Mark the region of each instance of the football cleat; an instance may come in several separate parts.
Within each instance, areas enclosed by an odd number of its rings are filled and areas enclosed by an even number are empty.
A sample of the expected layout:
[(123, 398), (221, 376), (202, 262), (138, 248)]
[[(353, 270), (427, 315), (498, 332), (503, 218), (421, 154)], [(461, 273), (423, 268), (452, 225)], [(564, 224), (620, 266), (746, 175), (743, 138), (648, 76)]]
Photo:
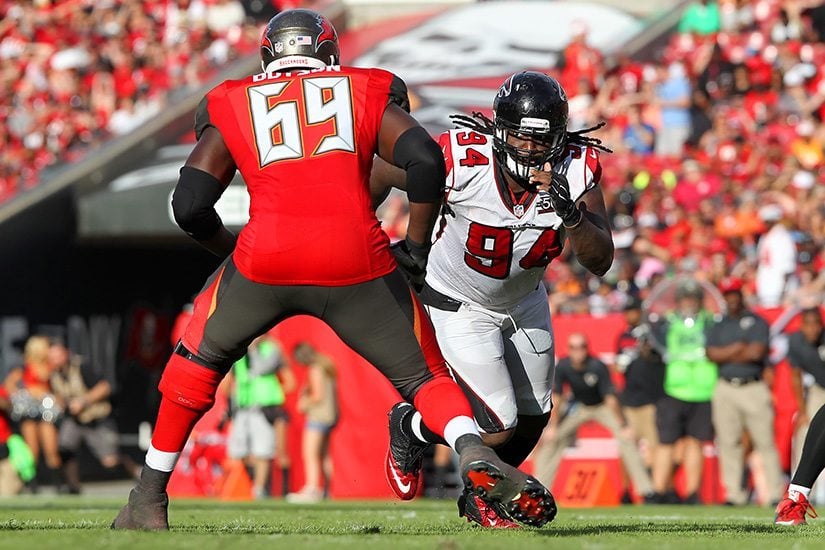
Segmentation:
[(478, 446), (465, 450), (461, 456), (462, 479), (467, 491), (479, 497), (489, 506), (502, 511), (509, 518), (531, 526), (540, 527), (553, 520), (557, 513), (556, 503), (550, 492), (536, 479), (505, 463), (498, 458), (494, 451), (484, 446)]
[(168, 530), (168, 497), (166, 493), (156, 494), (145, 493), (133, 488), (129, 495), (128, 502), (121, 510), (111, 525), (111, 529), (142, 530), (152, 531), (161, 530)]
[(816, 512), (805, 496), (799, 493), (795, 494), (796, 499), (792, 499), (787, 492), (785, 496), (776, 507), (774, 524), (779, 525), (803, 525), (807, 523), (806, 519), (806, 515), (812, 518), (818, 517)]
[(395, 494), (402, 500), (410, 500), (415, 497), (422, 483), (421, 471), (422, 467), (423, 455), (428, 446), (419, 442), (404, 430), (403, 422), (408, 415), (414, 414), (415, 410), (411, 404), (404, 402), (394, 405), (388, 414), (390, 439), (385, 464), (385, 472), (388, 483)]
[(478, 496), (465, 490), (459, 497), (458, 502), (459, 516), (466, 518), (468, 522), (472, 522), (486, 528), (497, 529), (517, 529), (522, 527), (506, 517), (506, 513), (504, 512), (500, 503), (487, 503)]

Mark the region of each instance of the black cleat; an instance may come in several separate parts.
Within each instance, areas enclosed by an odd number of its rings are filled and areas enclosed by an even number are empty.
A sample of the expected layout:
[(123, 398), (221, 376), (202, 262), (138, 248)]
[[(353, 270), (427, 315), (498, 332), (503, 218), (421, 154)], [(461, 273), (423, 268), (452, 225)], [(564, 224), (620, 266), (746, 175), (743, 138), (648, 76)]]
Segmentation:
[(402, 500), (411, 500), (416, 496), (422, 483), (421, 471), (424, 452), (429, 445), (420, 443), (412, 436), (407, 434), (403, 426), (403, 422), (408, 415), (414, 414), (415, 410), (411, 404), (404, 402), (395, 404), (388, 414), (389, 426), (389, 446), (386, 457), (385, 466), (385, 472), (387, 480), (394, 493)]
[(143, 493), (136, 488), (131, 490), (127, 503), (122, 509), (111, 525), (111, 529), (142, 530), (153, 531), (168, 530), (168, 497), (166, 493)]
[(540, 527), (552, 521), (558, 512), (553, 496), (538, 480), (503, 462), (491, 449), (480, 445), (466, 449), (461, 455), (461, 467), (462, 477), (467, 491), (480, 497), (488, 506), (504, 513), (509, 518), (533, 526)]

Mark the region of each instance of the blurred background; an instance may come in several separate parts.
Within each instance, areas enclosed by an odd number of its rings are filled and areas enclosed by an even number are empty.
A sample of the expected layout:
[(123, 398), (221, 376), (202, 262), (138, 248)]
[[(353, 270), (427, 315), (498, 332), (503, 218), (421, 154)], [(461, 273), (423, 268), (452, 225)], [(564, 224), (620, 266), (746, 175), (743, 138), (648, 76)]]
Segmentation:
[[(338, 28), (344, 64), (382, 67), (398, 74), (409, 85), (414, 115), (434, 134), (449, 128), (449, 114), (476, 111), (490, 115), (494, 93), (507, 75), (525, 69), (545, 71), (561, 81), (570, 99), (570, 130), (608, 122), (598, 135), (615, 153), (602, 156), (601, 180), (614, 232), (617, 259), (601, 280), (585, 272), (568, 251), (549, 266), (546, 278), (559, 358), (566, 357), (568, 336), (586, 331), (589, 353), (609, 366), (618, 395), (626, 384), (627, 356), (640, 345), (621, 338), (629, 329), (626, 312), (647, 300), (655, 285), (685, 276), (712, 291), (733, 276), (745, 303), (770, 324), (769, 378), (775, 445), (785, 475), (792, 466), (793, 433), (804, 428), (806, 402), (819, 393), (817, 354), (825, 362), (822, 329), (810, 328), (811, 359), (787, 361), (803, 308), (820, 308), (825, 287), (825, 124), (825, 6), (813, 0), (613, 1), (320, 0), (301, 3), (260, 0), (40, 0), (21, 2), (0, 0), (0, 361), (5, 417), (1, 438), (17, 433), (26, 441), (37, 469), (14, 467), (9, 491), (81, 491), (78, 481), (129, 479), (142, 459), (157, 407), (156, 385), (189, 301), (218, 262), (175, 226), (168, 203), (179, 171), (194, 142), (192, 123), (197, 102), (217, 82), (258, 72), (260, 28), (278, 11), (299, 5), (323, 12)], [(389, 497), (380, 469), (386, 445), (385, 413), (398, 396), (374, 371), (315, 320), (297, 317), (279, 326), (270, 336), (292, 379), (275, 369), (284, 391), (277, 447), (266, 493), (278, 496), (307, 487), (304, 463), (327, 463), (343, 474), (330, 486), (311, 478), (316, 497)], [(586, 422), (575, 445), (566, 450), (553, 487), (563, 504), (618, 504), (625, 487), (615, 439), (605, 429)], [(252, 498), (254, 491), (244, 468), (226, 462), (225, 442), (234, 409), (223, 401), (200, 426), (178, 468), (172, 490), (177, 494)], [(315, 451), (302, 448), (310, 369), (328, 361), (336, 366), (337, 417)], [(715, 445), (705, 443), (700, 502), (730, 501), (720, 478)], [(238, 176), (217, 205), (228, 227), (239, 230), (247, 219), (248, 197)], [(378, 213), (392, 240), (405, 235), (406, 205), (403, 196), (392, 195)], [(751, 501), (769, 504), (757, 452), (752, 452), (742, 479)], [(73, 362), (81, 372), (81, 389), (69, 391), (50, 379)], [(77, 415), (93, 397), (111, 406), (84, 424)], [(326, 361), (300, 360), (293, 351), (299, 342), (308, 342)], [(441, 473), (430, 481), (431, 494), (446, 495), (455, 484)], [(672, 488), (682, 499), (688, 496), (678, 468)], [(449, 455), (434, 459), (433, 474), (449, 469)], [(636, 434), (642, 453), (653, 444)], [(28, 372), (41, 372), (41, 388)], [(308, 193), (311, 202), (332, 199)], [(54, 351), (63, 343), (69, 358)], [(631, 490), (624, 500), (640, 500)]]

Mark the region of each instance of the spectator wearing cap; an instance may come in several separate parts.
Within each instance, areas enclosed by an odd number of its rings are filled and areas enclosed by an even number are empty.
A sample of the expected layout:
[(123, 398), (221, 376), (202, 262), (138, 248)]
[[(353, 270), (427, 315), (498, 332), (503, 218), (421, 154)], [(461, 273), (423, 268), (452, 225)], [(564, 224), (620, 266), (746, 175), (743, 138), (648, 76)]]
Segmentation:
[(790, 232), (783, 222), (784, 213), (781, 206), (774, 204), (770, 204), (760, 207), (758, 215), (768, 229), (759, 240), (757, 247), (756, 291), (759, 304), (764, 307), (776, 307), (781, 305), (788, 283), (789, 278), (795, 273), (797, 261), (796, 246)]
[(656, 420), (659, 442), (654, 462), (653, 479), (657, 502), (666, 503), (678, 502), (679, 498), (668, 490), (672, 483), (674, 460), (674, 444), (684, 438), (684, 454), (682, 462), (685, 473), (685, 504), (700, 504), (698, 493), (702, 477), (703, 465), (702, 444), (713, 440), (713, 428), (711, 418), (711, 401), (718, 376), (716, 365), (707, 358), (705, 350), (707, 330), (713, 322), (709, 312), (703, 308), (704, 293), (701, 286), (693, 279), (683, 279), (677, 283), (675, 292), (676, 308), (665, 316), (665, 320), (654, 328), (654, 338), (663, 345), (665, 354), (664, 396), (656, 403)]
[(663, 396), (664, 374), (664, 364), (660, 355), (653, 347), (651, 341), (650, 326), (643, 321), (641, 299), (633, 297), (625, 304), (623, 313), (627, 326), (625, 330), (618, 338), (617, 345), (616, 365), (618, 370), (624, 374), (625, 386), (620, 398), (624, 415), (638, 443), (642, 444), (644, 462), (650, 468), (658, 444), (658, 435), (656, 427), (656, 403)]
[(747, 432), (764, 465), (768, 494), (762, 496), (764, 502), (778, 502), (784, 490), (778, 456), (774, 440), (774, 412), (771, 393), (767, 381), (772, 379), (771, 370), (766, 368), (769, 349), (769, 326), (762, 317), (745, 308), (742, 291), (743, 282), (735, 278), (726, 278), (719, 283), (719, 290), (723, 295), (727, 309), (726, 314), (708, 330), (707, 356), (719, 366), (719, 380), (714, 391), (712, 403), (712, 416), (727, 502), (734, 505), (746, 505), (747, 493), (742, 486), (745, 455), (742, 436)]
[(789, 336), (788, 345), (788, 360), (791, 366), (791, 380), (798, 407), (795, 423), (796, 428), (794, 454), (796, 461), (801, 453), (802, 442), (805, 438), (810, 420), (819, 409), (825, 405), (825, 328), (820, 307), (812, 307), (802, 311), (800, 329)]
[[(576, 404), (567, 408), (567, 415), (561, 420), (558, 414), (552, 416), (548, 428), (544, 433), (542, 444), (537, 451), (535, 458), (536, 477), (547, 486), (551, 487), (565, 449), (574, 442), (578, 427), (589, 421), (595, 421), (609, 430), (618, 442), (621, 459), (639, 495), (649, 496), (652, 491), (651, 482), (635, 444), (627, 435), (625, 429), (627, 425), (607, 367), (603, 362), (589, 354), (587, 337), (581, 333), (574, 333), (569, 337), (568, 346), (569, 356), (561, 359), (556, 368), (553, 395), (554, 406), (562, 411), (566, 402)], [(561, 392), (569, 387), (569, 399)]]

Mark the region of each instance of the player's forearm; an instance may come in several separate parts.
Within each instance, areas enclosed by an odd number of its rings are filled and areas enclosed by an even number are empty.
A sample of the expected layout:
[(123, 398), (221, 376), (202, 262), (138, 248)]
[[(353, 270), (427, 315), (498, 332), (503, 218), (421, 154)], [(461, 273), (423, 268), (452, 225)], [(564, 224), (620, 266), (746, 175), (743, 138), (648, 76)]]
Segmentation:
[(577, 259), (580, 264), (594, 274), (600, 276), (604, 275), (612, 265), (614, 253), (614, 246), (609, 228), (600, 226), (594, 223), (593, 215), (585, 210), (581, 222), (573, 228), (564, 228), (570, 241)]
[(440, 208), (440, 203), (418, 202), (409, 202), (409, 217), (407, 231), (407, 237), (416, 243), (425, 245), (430, 243), (432, 233)]
[(229, 256), (234, 249), (236, 242), (236, 235), (226, 228), (222, 224), (219, 230), (213, 236), (206, 238), (196, 239), (199, 244), (220, 258), (223, 259)]

